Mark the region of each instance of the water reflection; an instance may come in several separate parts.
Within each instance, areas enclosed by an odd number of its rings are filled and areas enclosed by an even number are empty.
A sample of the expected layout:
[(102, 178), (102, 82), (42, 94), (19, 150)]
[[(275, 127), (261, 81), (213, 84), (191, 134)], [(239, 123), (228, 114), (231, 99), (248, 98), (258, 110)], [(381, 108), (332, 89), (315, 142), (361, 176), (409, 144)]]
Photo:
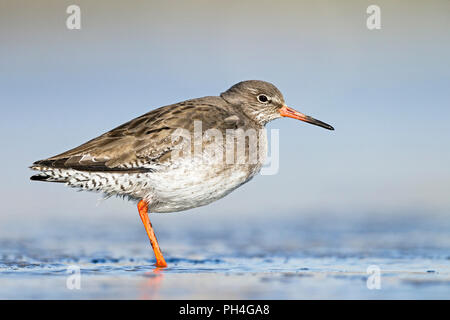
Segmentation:
[(163, 272), (164, 268), (155, 267), (152, 271), (146, 272), (144, 274), (145, 279), (142, 284), (140, 288), (140, 292), (139, 299), (151, 300), (154, 299), (160, 299), (159, 293), (162, 283), (164, 277)]

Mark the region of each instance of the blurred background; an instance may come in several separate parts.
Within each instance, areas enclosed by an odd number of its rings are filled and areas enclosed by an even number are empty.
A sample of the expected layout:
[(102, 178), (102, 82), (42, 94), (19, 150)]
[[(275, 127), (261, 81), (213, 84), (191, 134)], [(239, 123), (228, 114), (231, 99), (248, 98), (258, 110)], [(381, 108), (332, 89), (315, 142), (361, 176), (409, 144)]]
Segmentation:
[[(93, 240), (101, 234), (119, 242), (128, 237), (144, 250), (149, 250), (145, 233), (134, 205), (120, 199), (102, 200), (99, 194), (78, 193), (59, 184), (30, 182), (28, 166), (34, 161), (54, 155), (78, 145), (154, 108), (191, 98), (219, 94), (241, 80), (256, 79), (272, 82), (282, 91), (288, 106), (335, 126), (332, 132), (289, 119), (275, 120), (267, 127), (280, 129), (280, 169), (277, 175), (257, 177), (225, 198), (210, 205), (183, 213), (151, 215), (163, 249), (183, 255), (175, 246), (182, 240), (206, 232), (206, 240), (226, 238), (227, 230), (238, 229), (243, 243), (253, 242), (248, 232), (278, 240), (279, 248), (311, 239), (301, 235), (315, 231), (315, 239), (329, 245), (351, 229), (361, 235), (345, 245), (349, 247), (365, 239), (364, 234), (374, 230), (400, 236), (391, 246), (430, 247), (448, 262), (447, 256), (440, 254), (449, 248), (450, 180), (450, 89), (450, 2), (446, 0), (416, 1), (194, 1), (17, 1), (1, 0), (0, 5), (0, 120), (2, 179), (1, 185), (0, 237), (5, 241), (28, 242), (44, 238), (66, 251), (75, 250), (68, 238), (92, 234)], [(81, 7), (81, 30), (68, 30), (66, 9), (71, 3)], [(366, 9), (371, 3), (381, 7), (381, 30), (368, 30)], [(292, 225), (297, 226), (287, 240), (279, 236)], [(275, 223), (279, 223), (272, 234), (261, 225)], [(387, 238), (375, 237), (382, 247)]]

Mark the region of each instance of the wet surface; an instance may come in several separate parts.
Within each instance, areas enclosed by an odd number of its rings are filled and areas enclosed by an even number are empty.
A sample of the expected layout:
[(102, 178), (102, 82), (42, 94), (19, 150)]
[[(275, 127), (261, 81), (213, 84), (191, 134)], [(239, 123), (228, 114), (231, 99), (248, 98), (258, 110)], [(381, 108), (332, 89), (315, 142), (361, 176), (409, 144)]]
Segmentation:
[[(142, 227), (128, 220), (112, 221), (107, 225), (96, 220), (80, 221), (67, 219), (35, 222), (31, 225), (2, 224), (0, 240), (0, 299), (262, 299), (307, 299), (311, 298), (344, 299), (352, 298), (371, 299), (450, 299), (450, 245), (449, 226), (446, 219), (403, 218), (369, 217), (354, 219), (338, 217), (316, 218), (286, 218), (270, 221), (251, 219), (211, 221), (205, 226), (203, 218), (155, 216), (154, 224), (169, 267), (164, 269), (155, 269), (153, 255)], [(379, 268), (381, 276), (380, 289), (368, 290), (368, 266)], [(80, 268), (80, 289), (69, 289), (67, 283), (73, 267)], [(25, 235), (23, 228), (29, 230)]]

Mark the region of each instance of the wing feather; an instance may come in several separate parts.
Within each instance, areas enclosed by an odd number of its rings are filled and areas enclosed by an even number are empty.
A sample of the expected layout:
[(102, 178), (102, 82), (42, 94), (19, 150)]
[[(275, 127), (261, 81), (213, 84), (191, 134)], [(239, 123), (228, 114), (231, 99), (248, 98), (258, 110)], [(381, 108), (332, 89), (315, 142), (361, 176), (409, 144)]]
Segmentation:
[(177, 143), (173, 141), (171, 136), (178, 128), (182, 128), (193, 131), (193, 120), (202, 120), (202, 131), (212, 128), (222, 129), (235, 128), (244, 117), (227, 106), (225, 101), (219, 97), (206, 97), (185, 101), (180, 103), (159, 108), (134, 119), (95, 138), (75, 148), (50, 158), (34, 162), (31, 169), (42, 170), (46, 168), (54, 168), (73, 169), (83, 171), (121, 172), (148, 172), (154, 170), (148, 165), (168, 160), (167, 154), (177, 147)]

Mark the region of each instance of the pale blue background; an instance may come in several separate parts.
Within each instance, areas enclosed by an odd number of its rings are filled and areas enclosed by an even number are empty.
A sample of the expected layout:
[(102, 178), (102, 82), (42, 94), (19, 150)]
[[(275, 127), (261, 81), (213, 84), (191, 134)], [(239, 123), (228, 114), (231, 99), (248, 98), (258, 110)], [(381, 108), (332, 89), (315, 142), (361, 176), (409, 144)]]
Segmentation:
[(377, 211), (402, 212), (414, 210), (428, 214), (447, 213), (450, 207), (450, 125), (449, 2), (377, 1), (382, 9), (382, 30), (370, 32), (365, 26), (367, 1), (356, 1), (344, 5), (329, 1), (301, 2), (214, 2), (206, 1), (153, 3), (141, 1), (126, 5), (112, 1), (77, 1), (82, 9), (82, 31), (70, 31), (65, 28), (65, 9), (70, 1), (48, 2), (2, 1), (0, 13), (0, 88), (3, 182), (0, 187), (3, 201), (2, 215), (16, 215), (26, 209), (16, 203), (32, 203), (35, 210), (49, 212), (66, 207), (66, 214), (88, 212), (100, 216), (102, 211), (126, 210), (119, 200), (111, 200), (115, 204), (92, 208), (97, 195), (78, 194), (59, 185), (30, 183), (26, 167), (35, 160), (53, 155), (75, 146), (153, 108), (194, 97), (218, 94), (236, 82), (246, 79), (260, 79), (274, 82), (284, 94), (288, 105), (335, 126), (336, 132), (331, 132), (289, 119), (276, 120), (268, 128), (280, 128), (281, 148), (281, 167), (278, 175), (259, 177), (222, 201), (194, 211), (226, 215), (254, 214), (271, 216), (271, 210), (288, 213), (330, 210), (341, 213)]
[[(450, 36), (450, 1), (386, 1), (75, 1), (82, 9), (82, 30), (70, 31), (65, 28), (66, 8), (73, 1), (0, 1), (0, 131), (1, 137), (0, 298), (349, 298), (448, 298), (450, 226)], [(274, 176), (259, 176), (218, 202), (183, 213), (150, 216), (169, 265), (169, 269), (152, 278), (153, 255), (136, 210), (132, 204), (117, 198), (98, 203), (99, 194), (74, 192), (60, 184), (29, 182), (31, 171), (27, 168), (33, 161), (60, 153), (154, 108), (190, 98), (218, 94), (237, 82), (248, 79), (270, 80), (283, 92), (288, 105), (335, 126), (333, 132), (290, 119), (276, 120), (268, 128), (280, 128), (280, 172)], [(83, 290), (75, 292), (65, 288), (65, 271), (68, 264), (80, 264), (90, 281), (83, 280)], [(383, 291), (367, 290), (365, 283), (367, 265), (379, 265), (383, 273)], [(375, 3), (381, 7), (382, 30), (370, 31), (365, 26), (367, 6)]]

